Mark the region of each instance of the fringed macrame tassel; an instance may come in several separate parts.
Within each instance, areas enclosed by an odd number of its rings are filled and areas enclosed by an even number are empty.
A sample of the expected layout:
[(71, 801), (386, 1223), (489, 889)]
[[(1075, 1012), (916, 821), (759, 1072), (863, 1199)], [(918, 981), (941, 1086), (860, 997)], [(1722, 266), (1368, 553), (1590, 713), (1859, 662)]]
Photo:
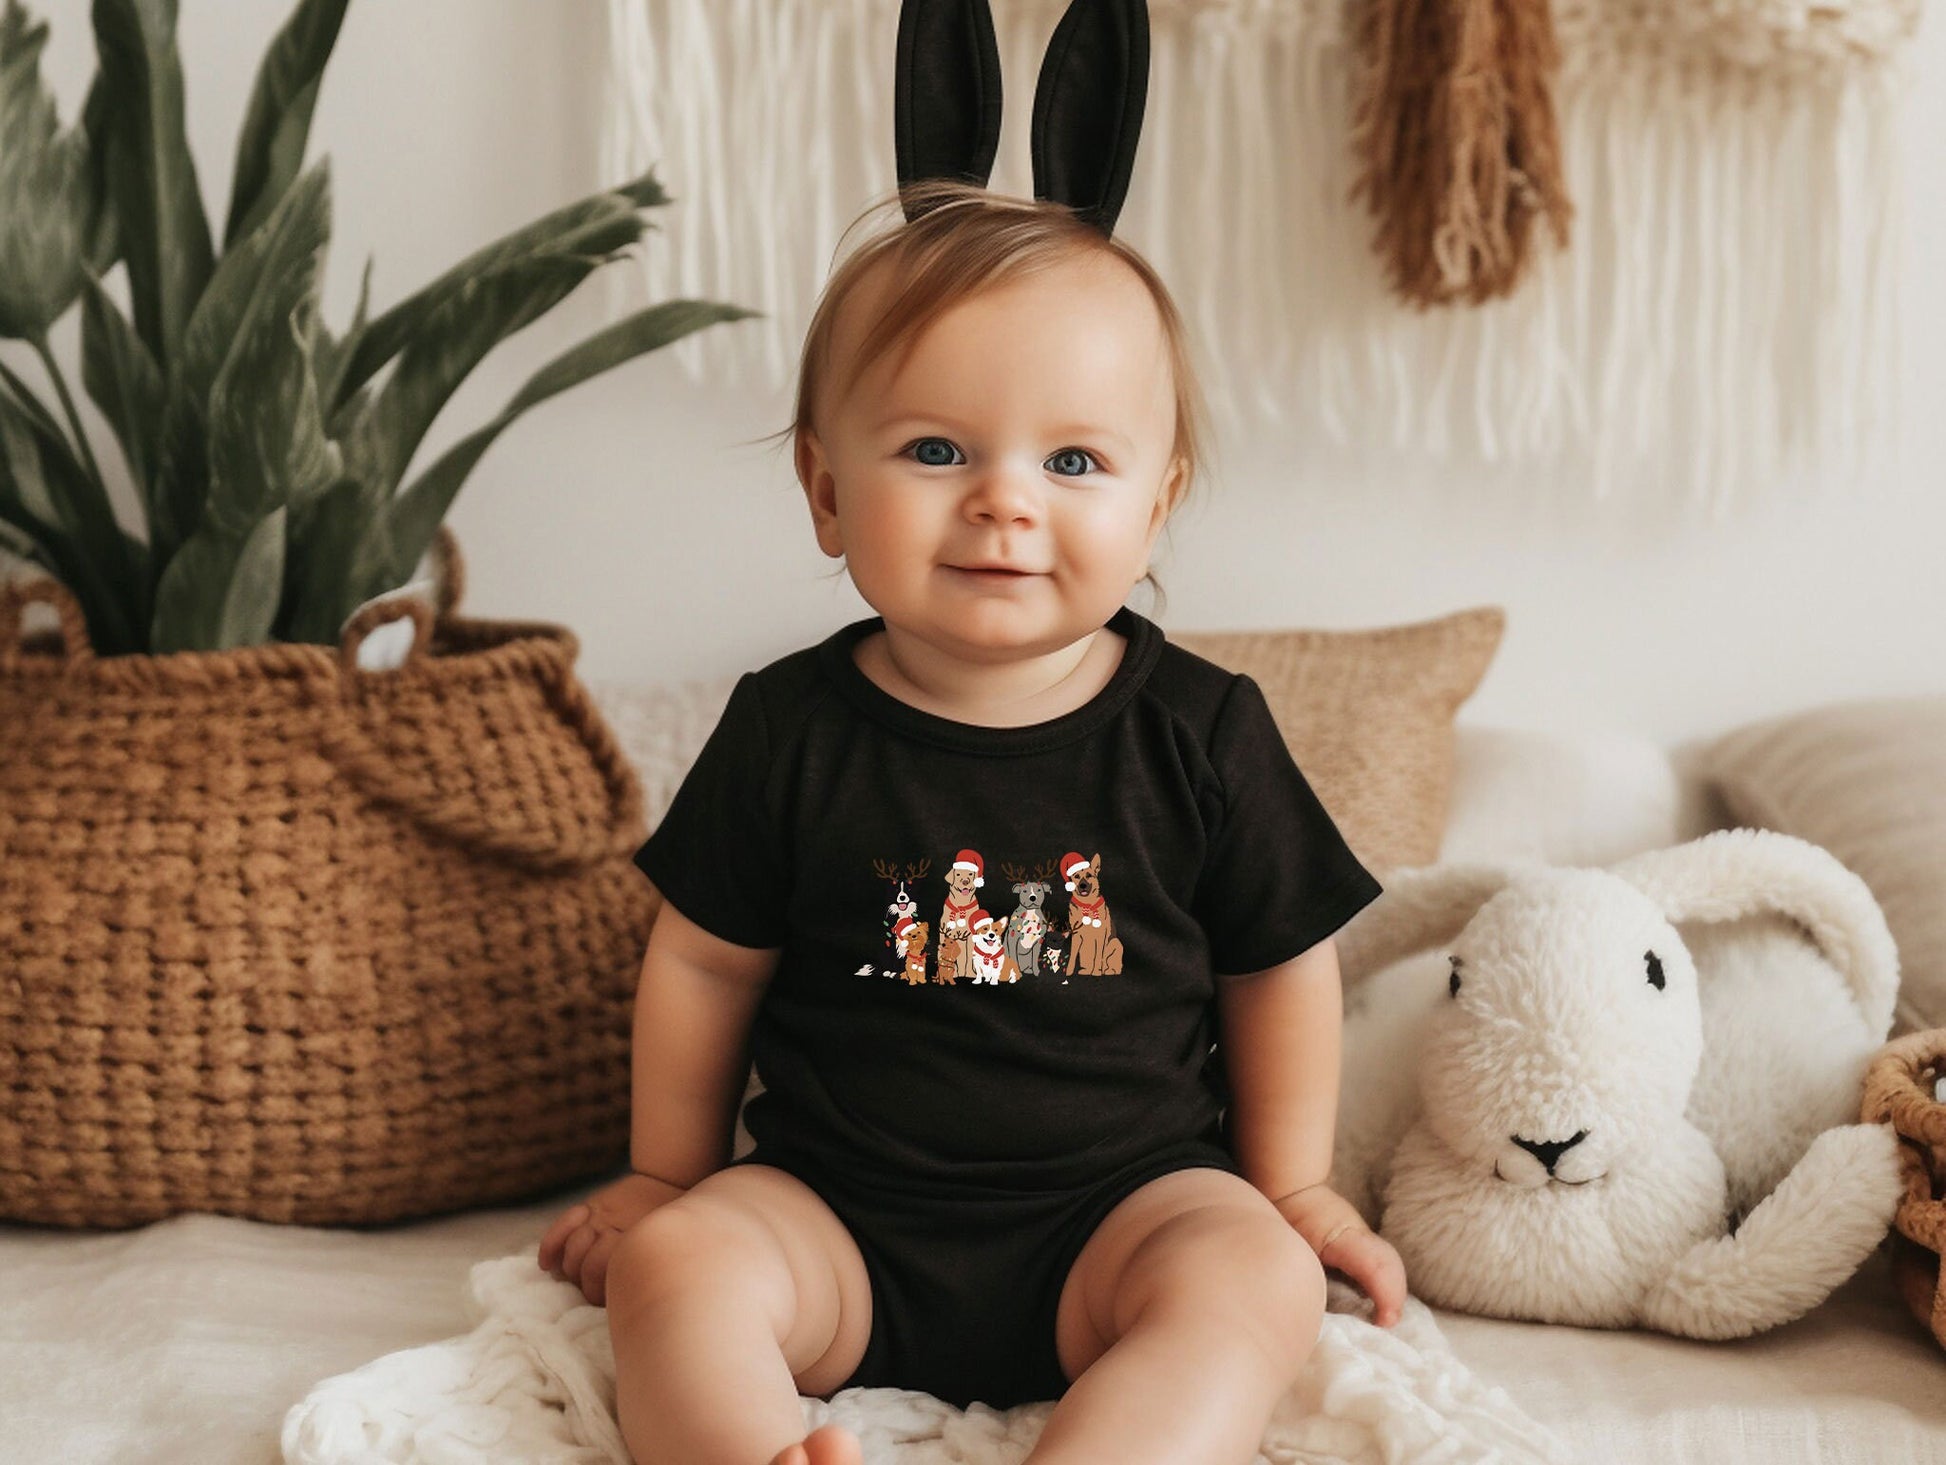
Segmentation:
[[(1576, 201), (1571, 249), (1530, 248), (1520, 289), (1470, 309), (1417, 310), (1400, 302), (1371, 246), (1371, 221), (1351, 199), (1359, 162), (1349, 142), (1362, 68), (1341, 0), (1151, 0), (1153, 73), (1143, 143), (1118, 233), (1156, 264), (1188, 318), (1203, 381), (1224, 437), (1272, 422), (1371, 458), (1521, 466), (1518, 482), (1572, 494), (1660, 496), (1718, 511), (1816, 465), (1841, 483), (1862, 449), (1886, 437), (1896, 405), (1900, 53), (1917, 24), (1918, 0), (1856, 0), (1773, 25), (1772, 0), (1552, 0), (1561, 64), (1553, 85), (1558, 157), (1549, 165), (1539, 124), (1506, 148), (1507, 176), (1567, 178)], [(613, 270), (618, 308), (678, 295), (728, 300), (766, 312), (733, 332), (697, 332), (673, 348), (694, 376), (776, 392), (792, 380), (804, 330), (847, 221), (895, 185), (890, 112), (898, 0), (610, 0), (614, 60), (603, 168), (616, 181), (653, 166), (677, 200), (643, 253), (645, 275)], [(994, 189), (1029, 194), (1027, 121), (1039, 58), (1066, 0), (993, 0), (1008, 99)], [(1529, 231), (1553, 215), (1545, 192), (1526, 206)], [(1515, 88), (1508, 117), (1541, 115)]]
[(1559, 61), (1547, 0), (1357, 0), (1357, 44), (1366, 71), (1352, 122), (1352, 143), (1362, 169), (1354, 191), (1378, 221), (1375, 244), (1395, 292), (1416, 305), (1475, 304), (1509, 294), (1525, 273), (1534, 223), (1545, 217), (1557, 243), (1566, 245), (1571, 212), (1562, 176), (1550, 83)]

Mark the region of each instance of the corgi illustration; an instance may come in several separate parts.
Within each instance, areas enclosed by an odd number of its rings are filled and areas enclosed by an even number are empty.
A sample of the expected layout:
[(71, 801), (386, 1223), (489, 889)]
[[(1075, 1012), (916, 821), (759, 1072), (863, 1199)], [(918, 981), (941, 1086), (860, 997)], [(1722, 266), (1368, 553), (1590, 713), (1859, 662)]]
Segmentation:
[(971, 934), (969, 942), (974, 983), (992, 985), (1017, 982), (1021, 976), (1020, 970), (1004, 947), (1003, 936), (1008, 923), (1006, 917), (997, 921), (986, 911), (976, 911), (970, 924)]

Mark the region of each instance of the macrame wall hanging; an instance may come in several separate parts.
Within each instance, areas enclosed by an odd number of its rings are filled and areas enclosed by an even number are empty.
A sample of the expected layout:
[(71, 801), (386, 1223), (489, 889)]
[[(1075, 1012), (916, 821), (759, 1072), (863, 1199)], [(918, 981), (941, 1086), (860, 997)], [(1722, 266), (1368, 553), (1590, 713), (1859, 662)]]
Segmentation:
[[(1279, 420), (1356, 448), (1522, 467), (1591, 493), (1678, 494), (1718, 511), (1795, 473), (1849, 463), (1889, 430), (1896, 401), (1895, 279), (1901, 236), (1897, 100), (1918, 0), (1151, 0), (1151, 76), (1145, 137), (1118, 232), (1157, 264), (1190, 320), (1213, 406), (1223, 427)], [(673, 348), (696, 377), (774, 389), (790, 382), (804, 328), (847, 221), (896, 185), (889, 108), (899, 0), (609, 0), (612, 55), (602, 166), (612, 180), (653, 167), (678, 199), (664, 246), (645, 251), (646, 295), (730, 299), (767, 313), (738, 331), (692, 337)], [(1030, 96), (1037, 61), (1068, 0), (993, 0), (1009, 97)], [(1025, 126), (1006, 127), (992, 187), (1031, 195)]]

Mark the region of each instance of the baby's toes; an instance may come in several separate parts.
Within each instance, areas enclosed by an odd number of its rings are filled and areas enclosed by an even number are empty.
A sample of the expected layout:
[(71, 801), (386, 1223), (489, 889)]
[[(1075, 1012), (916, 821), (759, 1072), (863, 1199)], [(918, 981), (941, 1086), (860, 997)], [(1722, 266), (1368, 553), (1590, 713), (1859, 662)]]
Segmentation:
[(827, 1423), (811, 1433), (804, 1442), (802, 1448), (809, 1465), (863, 1465), (862, 1449), (856, 1437), (848, 1430), (836, 1423)]

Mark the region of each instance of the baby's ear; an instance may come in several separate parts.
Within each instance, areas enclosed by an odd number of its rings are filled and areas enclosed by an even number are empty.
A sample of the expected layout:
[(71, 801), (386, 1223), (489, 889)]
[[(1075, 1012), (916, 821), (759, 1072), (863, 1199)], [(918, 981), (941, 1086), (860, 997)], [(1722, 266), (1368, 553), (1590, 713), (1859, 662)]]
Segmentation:
[(1187, 458), (1179, 454), (1171, 458), (1159, 490), (1150, 528), (1151, 540), (1180, 504), (1189, 482), (1189, 464)]
[[(1001, 125), (1001, 70), (993, 24), (987, 0), (903, 0), (897, 44), (894, 117), (897, 176), (901, 188), (933, 180), (957, 180), (984, 187), (992, 171)], [(908, 198), (902, 207), (909, 222), (925, 212), (925, 206)]]

